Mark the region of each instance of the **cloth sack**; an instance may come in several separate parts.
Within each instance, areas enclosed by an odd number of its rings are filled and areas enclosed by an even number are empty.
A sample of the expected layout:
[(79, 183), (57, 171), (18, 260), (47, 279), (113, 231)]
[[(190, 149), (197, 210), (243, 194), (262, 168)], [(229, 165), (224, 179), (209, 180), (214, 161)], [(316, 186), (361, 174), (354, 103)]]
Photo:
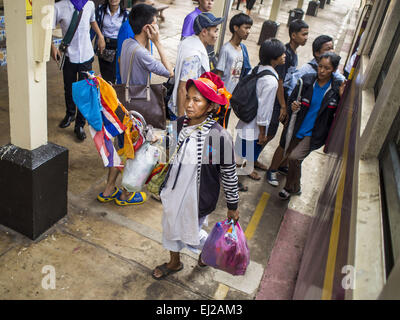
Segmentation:
[(103, 122), (101, 113), (102, 107), (100, 97), (100, 92), (98, 88), (97, 82), (93, 79), (85, 79), (80, 81), (72, 83), (72, 94), (73, 100), (77, 107), (84, 117), (88, 122), (96, 131), (102, 131)]

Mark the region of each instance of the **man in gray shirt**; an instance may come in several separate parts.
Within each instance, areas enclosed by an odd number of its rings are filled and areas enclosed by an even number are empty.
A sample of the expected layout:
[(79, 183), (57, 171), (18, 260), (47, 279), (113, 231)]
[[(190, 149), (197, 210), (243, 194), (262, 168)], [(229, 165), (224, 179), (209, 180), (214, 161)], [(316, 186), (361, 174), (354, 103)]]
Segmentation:
[[(151, 6), (144, 4), (138, 4), (132, 8), (132, 11), (129, 17), (129, 22), (135, 35), (134, 39), (127, 39), (123, 42), (120, 60), (120, 70), (122, 83), (126, 83), (128, 75), (131, 72), (130, 85), (146, 85), (150, 72), (165, 77), (173, 77), (173, 68), (166, 58), (165, 52), (159, 40), (159, 31), (156, 22), (157, 10)], [(130, 193), (125, 190), (121, 190), (115, 186), (119, 171), (116, 167), (110, 168), (106, 186), (103, 192), (98, 195), (97, 199), (101, 202), (115, 201), (119, 205), (131, 205), (143, 203), (146, 199), (146, 195), (142, 192)], [(158, 50), (162, 62), (157, 61), (150, 53), (147, 48), (149, 47), (149, 40), (151, 40)], [(129, 71), (129, 64), (132, 53), (135, 49), (135, 54), (131, 68)]]
[[(133, 11), (129, 18), (133, 32), (135, 33), (134, 39), (127, 39), (123, 42), (120, 60), (120, 70), (122, 83), (126, 83), (128, 75), (131, 72), (130, 85), (142, 85), (146, 84), (149, 73), (153, 73), (165, 77), (173, 77), (173, 69), (166, 57), (164, 49), (159, 40), (159, 32), (156, 18), (157, 10), (151, 6), (144, 4), (139, 4), (132, 9)], [(147, 48), (149, 47), (149, 39), (153, 42), (157, 49), (161, 58), (161, 62), (155, 59)], [(143, 25), (144, 19), (143, 15), (146, 14), (150, 16), (154, 13), (156, 14), (148, 21), (152, 21)], [(129, 68), (130, 59), (133, 52), (134, 52), (134, 56), (131, 71)]]

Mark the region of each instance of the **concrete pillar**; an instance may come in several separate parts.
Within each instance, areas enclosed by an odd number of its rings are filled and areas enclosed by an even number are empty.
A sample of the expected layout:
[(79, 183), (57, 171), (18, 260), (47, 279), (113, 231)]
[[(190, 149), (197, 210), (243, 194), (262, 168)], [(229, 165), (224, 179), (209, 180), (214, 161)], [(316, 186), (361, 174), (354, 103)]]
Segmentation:
[(276, 21), (279, 13), (281, 2), (281, 0), (273, 0), (272, 6), (271, 7), (270, 16), (269, 20), (274, 21)]
[(281, 24), (276, 21), (279, 13), (281, 2), (280, 0), (273, 0), (272, 7), (271, 5), (270, 17), (268, 20), (263, 23), (261, 31), (259, 37), (258, 41), (258, 45), (261, 45), (265, 40), (276, 37), (280, 25)]
[(220, 25), (220, 30), (217, 45), (215, 49), (215, 51), (217, 54), (224, 43), (224, 39), (227, 26), (229, 22), (229, 13), (233, 3), (233, 0), (225, 0), (223, 1), (215, 1), (214, 4), (213, 8), (211, 12), (217, 17), (223, 17), (225, 18), (224, 22)]
[[(5, 24), (7, 36), (7, 60), (9, 96), (10, 131), (11, 143), (0, 147), (0, 193), (2, 197), (0, 204), (0, 224), (19, 232), (31, 239), (35, 239), (67, 214), (68, 151), (64, 148), (47, 142), (47, 104), (46, 63), (49, 59), (52, 28), (54, 12), (54, 0), (34, 0), (32, 9), (31, 0), (4, 0)], [(62, 73), (59, 80), (62, 81)]]
[(304, 0), (298, 0), (297, 8), (298, 8), (302, 9), (304, 2)]
[[(34, 57), (33, 22), (26, 19), (27, 14), (26, 1), (21, 1), (5, 0), (5, 19), (7, 38), (7, 62), (9, 93), (10, 129), (11, 143), (24, 149), (32, 150), (47, 143), (47, 107), (46, 64), (42, 62), (35, 62)], [(49, 52), (48, 47), (46, 52)]]

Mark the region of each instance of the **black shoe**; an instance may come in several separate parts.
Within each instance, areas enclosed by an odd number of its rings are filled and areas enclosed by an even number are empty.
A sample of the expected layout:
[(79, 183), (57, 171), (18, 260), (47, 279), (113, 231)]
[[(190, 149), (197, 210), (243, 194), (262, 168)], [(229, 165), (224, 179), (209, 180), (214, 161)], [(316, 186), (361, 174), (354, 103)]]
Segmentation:
[(288, 170), (289, 170), (288, 166), (283, 166), (285, 167), (279, 167), (278, 170), (279, 173), (286, 176), (288, 174)]
[(75, 116), (68, 115), (67, 114), (61, 122), (60, 122), (59, 126), (60, 128), (64, 128), (68, 127), (71, 123), (72, 122), (75, 120)]
[(75, 127), (74, 132), (79, 140), (83, 141), (84, 139), (85, 141), (86, 135), (83, 127)]

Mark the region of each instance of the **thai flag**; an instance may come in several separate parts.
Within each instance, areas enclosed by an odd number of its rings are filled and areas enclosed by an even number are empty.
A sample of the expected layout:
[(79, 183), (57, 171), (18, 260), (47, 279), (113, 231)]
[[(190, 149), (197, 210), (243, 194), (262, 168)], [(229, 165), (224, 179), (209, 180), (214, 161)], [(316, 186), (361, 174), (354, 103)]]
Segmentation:
[(124, 167), (119, 156), (116, 151), (112, 142), (112, 135), (106, 130), (104, 125), (102, 130), (98, 131), (94, 130), (92, 126), (89, 125), (90, 132), (93, 139), (96, 147), (103, 161), (105, 167)]
[(103, 123), (103, 125), (106, 131), (113, 137), (114, 137), (122, 133), (126, 130), (126, 128), (121, 122), (118, 118), (115, 113), (106, 103), (101, 96), (101, 103), (103, 108), (102, 108), (101, 112)]

